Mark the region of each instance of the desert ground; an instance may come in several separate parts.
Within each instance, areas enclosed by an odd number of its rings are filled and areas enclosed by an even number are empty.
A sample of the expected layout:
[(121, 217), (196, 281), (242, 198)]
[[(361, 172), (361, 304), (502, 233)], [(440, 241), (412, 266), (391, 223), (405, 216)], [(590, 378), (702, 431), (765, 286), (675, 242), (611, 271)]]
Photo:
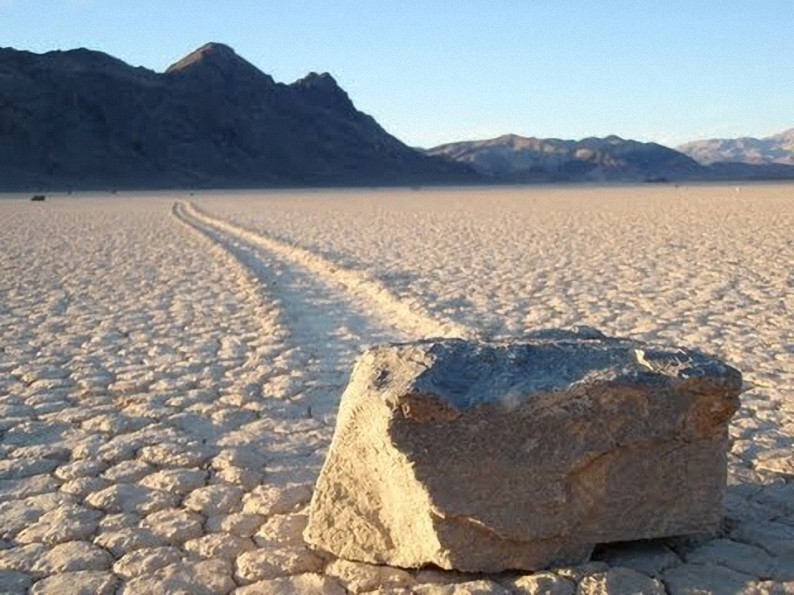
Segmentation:
[[(794, 184), (688, 186), (469, 188), (465, 189), (135, 193), (50, 195), (45, 202), (31, 203), (27, 194), (0, 197), (0, 592), (21, 593), (510, 593), (594, 594), (609, 593), (794, 593)], [(535, 327), (590, 325), (608, 334), (697, 348), (722, 357), (743, 372), (747, 389), (732, 424), (725, 523), (718, 534), (599, 547), (588, 564), (533, 573), (473, 575), (429, 569), (401, 570), (338, 560), (306, 548), (302, 538), (308, 502), (332, 435), (337, 405), (357, 352), (374, 343), (434, 336), (515, 337)]]

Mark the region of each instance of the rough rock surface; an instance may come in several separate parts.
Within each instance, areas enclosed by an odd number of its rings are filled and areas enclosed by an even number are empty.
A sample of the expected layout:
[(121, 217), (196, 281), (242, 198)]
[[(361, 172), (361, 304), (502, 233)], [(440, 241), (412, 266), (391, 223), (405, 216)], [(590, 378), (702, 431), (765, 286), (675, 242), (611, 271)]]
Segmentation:
[(712, 531), (721, 521), (729, 421), (738, 406), (742, 379), (740, 372), (698, 352), (652, 346), (583, 329), (576, 331), (538, 331), (519, 342), (474, 343), (452, 338), (374, 347), (360, 358), (341, 403), (335, 435), (312, 500), (306, 538), (309, 543), (343, 558), (408, 567), (430, 564), (468, 571), (498, 571), (511, 568), (536, 569), (555, 563), (586, 561), (595, 544)]

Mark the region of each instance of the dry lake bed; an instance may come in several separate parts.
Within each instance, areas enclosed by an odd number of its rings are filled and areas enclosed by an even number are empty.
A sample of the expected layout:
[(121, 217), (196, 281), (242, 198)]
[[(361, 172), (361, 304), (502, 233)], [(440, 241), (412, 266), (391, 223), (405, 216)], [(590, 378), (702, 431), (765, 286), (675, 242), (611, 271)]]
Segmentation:
[[(35, 204), (20, 194), (0, 197), (0, 592), (23, 593), (364, 593), (794, 593), (794, 185), (748, 185), (451, 189), (52, 195)], [(302, 537), (308, 503), (333, 430), (337, 404), (356, 354), (372, 343), (436, 336), (508, 337), (539, 327), (589, 325), (609, 334), (703, 349), (741, 369), (747, 385), (732, 425), (725, 523), (717, 536), (659, 540), (599, 548), (590, 564), (529, 574), (469, 575), (430, 569), (411, 571), (340, 561), (307, 549)]]

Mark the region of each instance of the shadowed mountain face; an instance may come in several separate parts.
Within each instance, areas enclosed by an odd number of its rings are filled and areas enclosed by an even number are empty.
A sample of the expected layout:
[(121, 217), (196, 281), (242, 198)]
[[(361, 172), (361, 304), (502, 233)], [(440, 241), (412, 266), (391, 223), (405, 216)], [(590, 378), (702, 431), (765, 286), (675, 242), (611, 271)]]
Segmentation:
[(506, 135), (494, 139), (446, 144), (427, 150), (428, 155), (439, 156), (470, 165), (480, 173), (495, 178), (519, 181), (592, 180), (631, 180), (686, 179), (704, 176), (707, 170), (690, 158), (678, 152), (655, 143), (643, 143), (614, 136), (603, 138), (588, 138), (578, 141), (569, 140), (528, 138), (515, 135)]
[(223, 44), (207, 44), (171, 66), (162, 74), (130, 66), (103, 53), (83, 49), (36, 54), (0, 48), (0, 184), (1, 188), (230, 187), (462, 182), (475, 177), (468, 167), (428, 156), (410, 148), (383, 130), (372, 118), (358, 110), (329, 74), (312, 74), (292, 84), (279, 84)]
[(679, 146), (678, 150), (690, 156), (703, 164), (712, 164), (722, 162), (728, 162), (761, 165), (780, 164), (794, 166), (794, 127), (779, 134), (763, 138), (710, 139), (690, 142)]

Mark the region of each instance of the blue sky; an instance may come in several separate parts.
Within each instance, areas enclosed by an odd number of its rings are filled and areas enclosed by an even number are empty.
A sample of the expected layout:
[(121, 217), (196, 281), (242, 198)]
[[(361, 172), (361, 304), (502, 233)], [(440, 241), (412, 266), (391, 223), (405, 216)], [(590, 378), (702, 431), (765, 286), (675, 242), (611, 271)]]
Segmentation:
[(688, 140), (718, 136), (765, 136), (794, 126), (794, 0), (582, 0), (578, 1), (394, 0), (288, 0), (0, 0), (0, 45), (38, 52), (79, 47), (102, 50), (130, 63), (160, 71), (206, 41), (224, 42), (280, 82), (290, 82), (313, 70), (331, 72), (359, 108), (373, 115), (385, 128), (409, 144), (426, 147), (445, 142), (515, 133), (528, 136), (574, 138), (612, 134), (673, 145)]

